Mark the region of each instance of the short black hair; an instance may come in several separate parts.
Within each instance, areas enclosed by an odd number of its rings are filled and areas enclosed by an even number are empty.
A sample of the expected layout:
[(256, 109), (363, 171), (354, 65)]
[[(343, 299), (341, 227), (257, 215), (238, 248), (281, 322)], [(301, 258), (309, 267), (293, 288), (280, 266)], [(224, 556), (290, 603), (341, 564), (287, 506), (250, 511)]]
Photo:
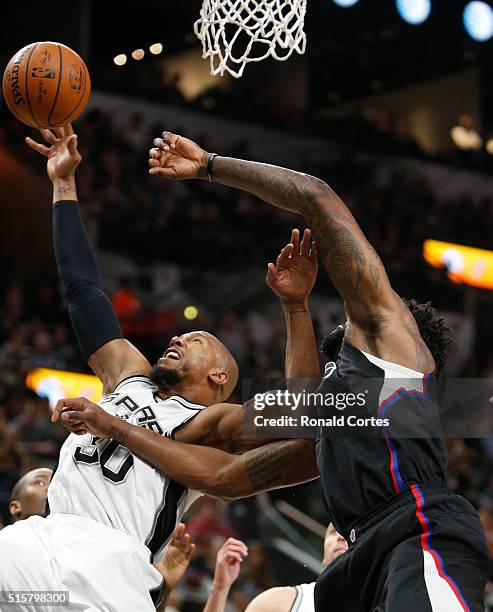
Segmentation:
[(340, 325), (323, 338), (321, 342), (320, 349), (323, 355), (333, 362), (337, 361), (338, 355), (341, 348), (345, 333), (345, 325)]
[[(445, 319), (437, 314), (436, 310), (431, 304), (431, 302), (421, 303), (414, 299), (402, 299), (413, 316), (420, 332), (422, 338), (433, 356), (435, 363), (437, 375), (441, 373), (446, 364), (448, 356), (454, 344), (455, 336), (454, 332), (448, 325)], [(336, 361), (343, 342), (345, 331), (345, 326), (341, 325), (323, 338), (321, 344), (321, 352), (332, 361)]]
[(436, 368), (436, 373), (440, 374), (447, 362), (448, 356), (455, 342), (455, 335), (452, 329), (449, 327), (445, 318), (439, 316), (436, 310), (431, 304), (431, 302), (421, 303), (414, 299), (402, 299), (409, 309), (416, 322), (422, 338), (430, 351), (434, 359)]

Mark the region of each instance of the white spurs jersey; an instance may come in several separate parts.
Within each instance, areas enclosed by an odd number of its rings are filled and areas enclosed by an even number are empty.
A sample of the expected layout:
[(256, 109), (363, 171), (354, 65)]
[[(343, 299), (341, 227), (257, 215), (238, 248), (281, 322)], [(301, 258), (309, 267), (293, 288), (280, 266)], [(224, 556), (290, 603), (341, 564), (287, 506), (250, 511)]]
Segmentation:
[[(188, 489), (168, 478), (115, 441), (96, 438), (88, 433), (82, 436), (70, 434), (61, 448), (58, 464), (48, 490), (48, 502), (51, 513), (61, 513), (86, 517), (129, 535), (148, 546), (152, 554), (159, 557), (178, 521), (189, 507), (202, 494)], [(201, 411), (203, 406), (192, 403), (179, 396), (173, 396), (165, 400), (159, 398), (156, 387), (146, 376), (132, 376), (122, 381), (113, 392), (102, 399), (99, 405), (109, 413), (168, 437), (172, 437), (173, 432)]]
[(314, 599), (314, 594), (315, 582), (311, 583), (298, 585), (296, 587), (297, 595), (290, 612), (315, 612)]

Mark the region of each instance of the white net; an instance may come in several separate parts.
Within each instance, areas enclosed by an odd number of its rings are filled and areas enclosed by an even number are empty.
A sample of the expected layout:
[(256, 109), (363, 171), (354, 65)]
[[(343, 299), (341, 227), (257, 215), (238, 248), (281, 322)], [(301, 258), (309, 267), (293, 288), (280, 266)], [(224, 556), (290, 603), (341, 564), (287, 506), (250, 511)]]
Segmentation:
[(300, 54), (305, 53), (306, 41), (304, 22), (306, 10), (306, 0), (204, 0), (199, 18), (194, 25), (194, 30), (202, 45), (204, 59), (210, 58), (211, 74), (223, 76), (226, 72), (237, 78), (241, 77), (246, 65), (251, 62), (258, 62), (270, 56), (280, 61), (288, 59), (294, 51)]

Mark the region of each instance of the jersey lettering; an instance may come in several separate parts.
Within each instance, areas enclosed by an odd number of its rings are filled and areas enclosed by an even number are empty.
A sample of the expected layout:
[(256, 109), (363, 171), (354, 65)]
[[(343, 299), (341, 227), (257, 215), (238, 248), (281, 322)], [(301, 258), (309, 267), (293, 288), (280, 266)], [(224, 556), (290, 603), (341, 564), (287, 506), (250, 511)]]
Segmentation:
[[(77, 446), (73, 455), (75, 461), (79, 463), (94, 464), (100, 464), (103, 476), (107, 479), (115, 483), (119, 483), (123, 481), (134, 464), (134, 459), (130, 452), (116, 441), (112, 440), (108, 443), (100, 453), (97, 448), (96, 443), (100, 438), (93, 436), (89, 446)], [(114, 457), (117, 452), (122, 455), (120, 463), (117, 470), (112, 469), (108, 464)]]

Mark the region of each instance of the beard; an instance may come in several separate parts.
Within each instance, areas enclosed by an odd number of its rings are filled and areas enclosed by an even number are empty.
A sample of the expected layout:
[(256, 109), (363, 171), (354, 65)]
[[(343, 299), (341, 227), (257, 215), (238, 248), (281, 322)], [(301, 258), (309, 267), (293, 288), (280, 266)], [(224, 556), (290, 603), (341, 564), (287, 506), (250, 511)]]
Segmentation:
[(169, 389), (169, 387), (176, 385), (181, 381), (182, 377), (179, 372), (174, 369), (164, 367), (155, 365), (152, 369), (148, 376), (151, 381), (157, 386), (160, 391), (165, 391)]

